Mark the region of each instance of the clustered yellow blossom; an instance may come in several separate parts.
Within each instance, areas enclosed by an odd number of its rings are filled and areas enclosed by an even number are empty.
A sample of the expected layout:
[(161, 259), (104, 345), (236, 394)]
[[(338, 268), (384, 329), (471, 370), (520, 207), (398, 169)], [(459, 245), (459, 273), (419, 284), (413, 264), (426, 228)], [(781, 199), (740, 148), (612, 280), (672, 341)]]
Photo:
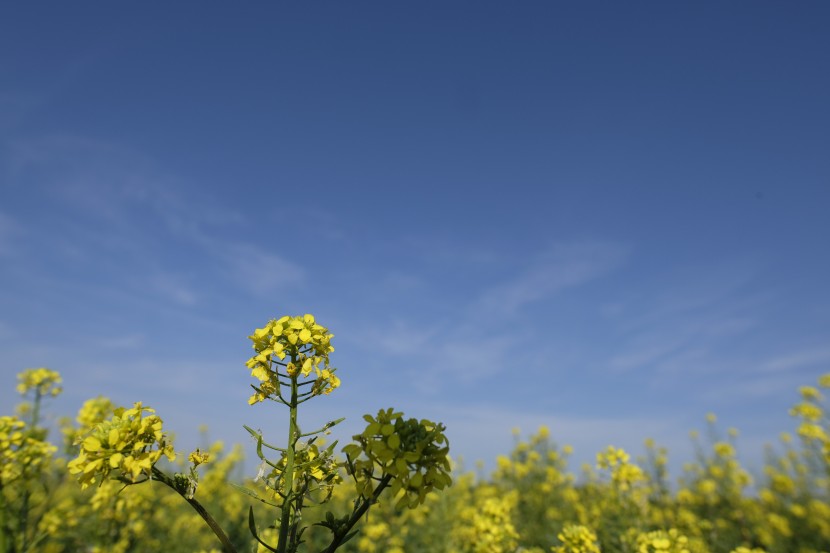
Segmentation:
[(162, 429), (162, 420), (154, 414), (154, 410), (137, 402), (131, 409), (119, 408), (115, 410), (113, 417), (95, 426), (89, 435), (81, 440), (79, 456), (68, 463), (70, 474), (77, 474), (82, 488), (104, 480), (115, 470), (116, 477), (132, 482), (138, 482), (140, 477), (149, 478), (156, 462), (164, 455), (170, 460), (175, 460), (175, 454), (172, 443)]
[(99, 395), (98, 397), (89, 399), (84, 402), (77, 415), (76, 420), (82, 431), (91, 429), (111, 416), (116, 408), (115, 404), (108, 398)]
[(483, 489), (485, 496), (478, 498), (474, 505), (468, 505), (462, 508), (458, 515), (458, 522), (452, 533), (452, 550), (461, 553), (511, 553), (515, 551), (518, 544), (519, 535), (512, 522), (514, 512), (518, 498), (515, 491), (500, 495), (496, 495), (492, 489)]
[(562, 530), (557, 536), (562, 545), (553, 547), (553, 553), (599, 553), (601, 552), (596, 534), (586, 526), (574, 524), (569, 524), (564, 526)]
[(0, 490), (6, 485), (20, 478), (38, 473), (41, 469), (47, 466), (56, 450), (55, 446), (34, 436), (27, 431), (25, 422), (13, 416), (0, 416)]
[(368, 425), (362, 433), (352, 437), (357, 443), (347, 445), (343, 450), (349, 460), (347, 466), (356, 481), (358, 493), (367, 498), (372, 495), (376, 482), (384, 476), (391, 476), (391, 488), (393, 496), (403, 491), (397, 505), (413, 507), (423, 502), (430, 491), (443, 489), (451, 484), (448, 440), (444, 434), (444, 425), (423, 419), (419, 421), (413, 418), (405, 420), (402, 413), (389, 409), (378, 411), (377, 417), (363, 415)]
[[(801, 422), (797, 430), (798, 434), (808, 448), (814, 448), (818, 450), (826, 463), (830, 463), (830, 433), (828, 433), (828, 422), (824, 406), (822, 404), (824, 397), (817, 388), (810, 386), (804, 386), (799, 389), (802, 400), (790, 410), (790, 415), (799, 418)], [(830, 388), (830, 373), (819, 378), (818, 384), (823, 388)]]
[(17, 390), (19, 394), (24, 395), (30, 391), (34, 391), (36, 395), (43, 396), (49, 395), (54, 397), (58, 395), (63, 391), (61, 385), (62, 379), (59, 373), (46, 368), (38, 368), (36, 369), (27, 369), (18, 374), (18, 381)]
[(677, 530), (672, 528), (667, 531), (663, 530), (659, 530), (642, 533), (634, 531), (629, 531), (626, 536), (627, 540), (631, 542), (634, 551), (638, 553), (690, 553), (689, 544), (689, 539)]
[(394, 531), (386, 522), (376, 519), (369, 519), (360, 530), (358, 545), (358, 550), (362, 553), (405, 553), (404, 545), (405, 545), (404, 539), (396, 528)]
[(251, 336), (252, 346), (257, 353), (246, 362), (252, 376), (259, 380), (259, 385), (253, 386), (255, 393), (249, 398), (249, 404), (255, 404), (267, 398), (281, 398), (281, 386), (286, 384), (285, 378), (296, 380), (299, 376), (308, 377), (314, 371), (315, 379), (312, 385), (312, 395), (328, 394), (340, 385), (340, 380), (335, 374), (336, 369), (329, 366), (329, 355), (334, 349), (330, 343), (333, 336), (326, 327), (317, 324), (312, 314), (292, 317), (285, 316), (277, 320), (272, 320), (262, 328), (257, 328)]
[(203, 452), (198, 448), (192, 452), (188, 456), (188, 460), (195, 467), (208, 462), (210, 457), (209, 453)]
[(620, 491), (628, 491), (636, 484), (645, 481), (645, 476), (642, 470), (638, 465), (630, 463), (630, 456), (623, 450), (609, 445), (606, 451), (597, 454), (597, 467), (600, 469), (609, 469), (612, 481)]
[(115, 405), (107, 398), (103, 396), (89, 399), (84, 402), (76, 417), (77, 427), (73, 427), (68, 420), (64, 420), (61, 430), (68, 444), (74, 444), (80, 436), (84, 436), (90, 432), (95, 426), (111, 416), (115, 409)]

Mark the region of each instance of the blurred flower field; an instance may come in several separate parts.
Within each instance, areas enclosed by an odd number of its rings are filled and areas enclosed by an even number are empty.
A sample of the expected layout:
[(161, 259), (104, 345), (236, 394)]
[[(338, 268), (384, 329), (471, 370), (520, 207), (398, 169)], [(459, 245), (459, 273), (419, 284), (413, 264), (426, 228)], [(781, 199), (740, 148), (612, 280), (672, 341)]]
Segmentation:
[[(648, 439), (642, 459), (611, 446), (597, 454), (595, 464), (569, 468), (569, 446), (558, 446), (546, 427), (525, 438), (517, 434), (514, 451), (497, 459), (496, 470), (486, 478), (469, 473), (455, 473), (452, 486), (439, 494), (428, 494), (419, 509), (399, 509), (394, 499), (381, 500), (359, 525), (359, 532), (341, 551), (404, 553), (460, 552), (651, 553), (814, 553), (830, 551), (830, 431), (822, 390), (830, 389), (830, 373), (816, 384), (800, 388), (801, 402), (792, 407), (793, 433), (782, 433), (780, 443), (768, 449), (762, 476), (753, 479), (736, 456), (737, 429), (721, 432), (713, 415), (708, 416), (707, 440), (695, 436), (697, 454), (674, 480), (667, 472), (668, 452)], [(35, 369), (19, 374), (18, 389), (23, 399), (13, 412), (0, 415), (0, 553), (136, 552), (221, 552), (214, 536), (181, 497), (162, 486), (139, 486), (113, 480), (96, 481), (82, 490), (66, 464), (78, 454), (80, 444), (93, 451), (98, 444), (89, 432), (113, 413), (116, 406), (103, 396), (87, 401), (75, 418), (62, 418), (60, 435), (49, 436), (41, 424), (49, 398), (62, 392), (60, 375), (47, 369)], [(267, 551), (250, 537), (248, 508), (258, 502), (230, 484), (254, 488), (253, 478), (241, 473), (242, 448), (226, 448), (221, 442), (189, 455), (174, 452), (170, 443), (159, 448), (147, 451), (144, 457), (106, 461), (138, 474), (143, 464), (159, 462), (184, 470), (190, 461), (199, 470), (198, 485), (192, 492), (215, 516), (239, 551)], [(309, 519), (325, 519), (325, 509), (348, 511), (351, 497), (335, 486), (331, 501), (323, 507), (309, 506)], [(298, 551), (321, 551), (326, 547), (326, 529), (312, 525)], [(159, 432), (161, 421), (151, 414), (139, 426), (140, 432)], [(76, 467), (81, 479), (102, 467), (90, 459)], [(276, 531), (261, 520), (264, 538)], [(112, 440), (123, 439), (125, 430), (115, 429)]]

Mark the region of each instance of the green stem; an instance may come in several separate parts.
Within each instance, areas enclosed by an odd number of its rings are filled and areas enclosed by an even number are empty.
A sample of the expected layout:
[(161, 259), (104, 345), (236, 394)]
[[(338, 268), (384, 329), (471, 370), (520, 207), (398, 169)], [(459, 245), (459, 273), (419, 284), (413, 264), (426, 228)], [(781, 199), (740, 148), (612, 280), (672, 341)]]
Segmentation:
[(2, 482), (0, 482), (0, 553), (8, 553), (13, 550), (7, 542), (7, 537), (10, 533), (7, 531), (5, 515), (6, 511)]
[[(295, 374), (291, 379), (291, 397), (289, 405), (290, 411), (288, 444), (286, 454), (286, 464), (284, 472), (285, 490), (285, 499), (283, 503), (279, 523), (279, 534), (277, 548), (277, 553), (286, 553), (288, 545), (288, 534), (291, 523), (294, 498), (293, 487), (294, 468), (296, 441), (299, 433), (297, 423), (298, 387), (297, 378)], [(297, 364), (296, 357), (292, 354), (292, 363)]]
[[(24, 485), (23, 489), (21, 505), (19, 517), (20, 521), (19, 529), (22, 542), (21, 547), (24, 552), (29, 549), (29, 511), (30, 491), (27, 485)], [(41, 404), (41, 392), (39, 387), (35, 387), (35, 392), (31, 423), (28, 431), (26, 439), (35, 439), (37, 436), (37, 425), (39, 421), (39, 416)]]
[(194, 498), (189, 498), (177, 488), (174, 481), (168, 476), (155, 467), (152, 468), (153, 478), (163, 483), (172, 489), (193, 507), (211, 529), (222, 544), (225, 553), (239, 553), (223, 530), (216, 521), (198, 501)]
[(383, 490), (388, 486), (392, 479), (392, 475), (386, 474), (382, 478), (375, 489), (371, 497), (363, 500), (354, 511), (344, 526), (336, 532), (330, 544), (322, 553), (332, 553), (338, 548), (354, 526), (372, 505), (376, 503)]

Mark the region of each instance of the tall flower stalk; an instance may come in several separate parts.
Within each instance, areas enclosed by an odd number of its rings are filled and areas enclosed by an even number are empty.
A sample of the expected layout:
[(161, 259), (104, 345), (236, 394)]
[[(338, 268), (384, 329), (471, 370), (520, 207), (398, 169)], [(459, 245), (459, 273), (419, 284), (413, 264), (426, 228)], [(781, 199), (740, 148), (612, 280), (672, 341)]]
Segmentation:
[[(269, 543), (266, 532), (258, 527), (253, 508), (249, 509), (249, 530), (258, 545), (274, 553), (296, 553), (309, 526), (303, 524), (302, 510), (310, 503), (325, 503), (346, 474), (354, 480), (356, 496), (351, 512), (338, 517), (329, 512), (315, 525), (329, 530), (332, 538), (323, 552), (332, 553), (356, 534), (354, 527), (386, 490), (398, 499), (398, 506), (414, 508), (423, 502), (428, 493), (451, 485), (448, 441), (443, 433), (444, 425), (426, 420), (407, 419), (393, 409), (381, 410), (376, 417), (366, 415), (367, 427), (361, 434), (354, 436), (355, 442), (343, 448), (345, 463), (335, 457), (336, 441), (324, 448), (322, 436), (344, 419), (334, 420), (311, 432), (303, 432), (298, 423), (298, 406), (316, 397), (329, 394), (341, 385), (329, 357), (333, 335), (310, 314), (272, 320), (249, 336), (255, 353), (246, 363), (256, 381), (248, 403), (254, 405), (269, 400), (288, 407), (288, 433), (285, 448), (267, 443), (261, 432), (245, 426), (256, 442), (256, 454), (262, 462), (257, 477), (261, 489), (236, 486), (239, 490), (275, 509), (272, 527), (276, 529), (276, 543)], [(137, 402), (132, 409), (117, 408), (111, 418), (98, 424), (86, 435), (78, 438), (79, 456), (69, 463), (70, 472), (77, 475), (83, 488), (112, 478), (131, 486), (153, 480), (163, 483), (177, 492), (196, 510), (213, 532), (227, 553), (237, 553), (238, 547), (197, 499), (198, 467), (209, 459), (197, 450), (189, 455), (190, 469), (188, 473), (167, 474), (156, 465), (161, 458), (175, 459), (172, 441), (163, 430), (162, 420), (149, 408)]]

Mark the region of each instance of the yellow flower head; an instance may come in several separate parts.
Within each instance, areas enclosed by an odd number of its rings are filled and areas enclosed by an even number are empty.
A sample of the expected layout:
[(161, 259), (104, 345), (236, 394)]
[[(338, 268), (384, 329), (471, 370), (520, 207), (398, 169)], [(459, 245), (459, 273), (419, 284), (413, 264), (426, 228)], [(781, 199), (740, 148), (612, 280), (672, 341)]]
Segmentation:
[(176, 459), (171, 440), (163, 431), (161, 418), (154, 414), (154, 410), (137, 402), (132, 409), (117, 408), (111, 418), (96, 425), (85, 438), (79, 438), (80, 450), (78, 457), (68, 463), (70, 474), (76, 474), (83, 489), (94, 483), (100, 483), (114, 471), (117, 477), (132, 482), (138, 482), (142, 478), (149, 478), (156, 462), (164, 455), (170, 460)]
[(634, 550), (643, 553), (688, 553), (689, 549), (689, 539), (676, 529), (672, 528), (667, 531), (663, 530), (642, 533), (631, 530), (627, 532), (625, 537), (635, 546)]
[(306, 314), (302, 316), (287, 316), (271, 321), (262, 328), (257, 328), (249, 338), (256, 353), (245, 363), (259, 383), (253, 387), (256, 392), (249, 398), (249, 404), (255, 404), (267, 398), (278, 398), (287, 379), (297, 379), (301, 376), (308, 377), (314, 372), (315, 379), (312, 388), (313, 395), (327, 394), (340, 385), (340, 380), (334, 375), (335, 369), (329, 366), (329, 355), (334, 349), (330, 342), (333, 336), (326, 327), (318, 324), (312, 314)]
[(18, 374), (18, 378), (19, 382), (17, 386), (18, 393), (24, 395), (31, 391), (35, 391), (36, 395), (45, 396), (45, 395), (58, 396), (62, 391), (61, 385), (62, 379), (59, 373), (45, 368), (38, 368), (36, 369), (28, 369)]
[(0, 488), (17, 479), (38, 478), (37, 474), (47, 466), (57, 448), (51, 444), (36, 437), (27, 431), (25, 422), (16, 417), (10, 416), (0, 416)]
[(76, 420), (82, 430), (88, 431), (111, 416), (115, 410), (115, 406), (110, 399), (103, 396), (99, 396), (85, 401), (78, 413)]
[(209, 453), (202, 453), (198, 447), (197, 449), (190, 453), (188, 457), (188, 461), (192, 463), (194, 467), (198, 466), (201, 464), (207, 463), (209, 459)]
[(573, 524), (567, 524), (557, 536), (557, 537), (563, 545), (552, 548), (554, 553), (600, 553), (600, 549), (597, 536), (594, 532), (585, 526)]

